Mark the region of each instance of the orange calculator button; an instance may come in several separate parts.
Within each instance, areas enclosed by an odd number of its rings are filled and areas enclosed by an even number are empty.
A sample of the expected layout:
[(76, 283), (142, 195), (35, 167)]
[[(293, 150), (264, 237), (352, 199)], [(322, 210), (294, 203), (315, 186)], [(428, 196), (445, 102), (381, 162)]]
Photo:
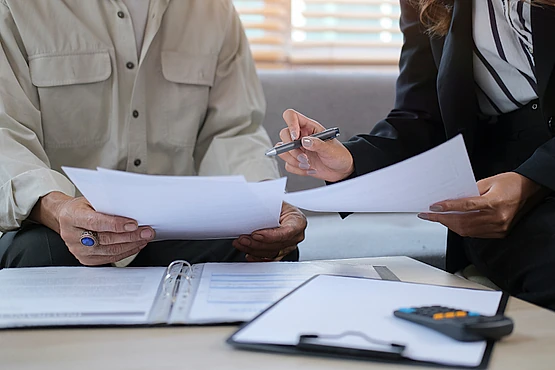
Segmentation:
[(455, 316), (455, 312), (449, 312), (445, 313), (445, 318), (454, 318)]
[(456, 317), (465, 317), (467, 316), (467, 312), (463, 311), (457, 311), (455, 314)]
[(443, 313), (436, 313), (433, 315), (433, 319), (436, 320), (444, 319), (445, 318)]

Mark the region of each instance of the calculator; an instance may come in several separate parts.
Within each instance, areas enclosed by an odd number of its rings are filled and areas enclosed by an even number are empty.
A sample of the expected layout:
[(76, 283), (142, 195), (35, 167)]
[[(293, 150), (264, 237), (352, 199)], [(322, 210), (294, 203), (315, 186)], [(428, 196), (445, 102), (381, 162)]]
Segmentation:
[(489, 340), (498, 340), (512, 332), (514, 325), (511, 319), (501, 314), (490, 316), (482, 315), (476, 312), (457, 309), (449, 307), (439, 306), (425, 306), (421, 307), (401, 308), (393, 312), (395, 316), (427, 327), (437, 331), (457, 340), (467, 342)]

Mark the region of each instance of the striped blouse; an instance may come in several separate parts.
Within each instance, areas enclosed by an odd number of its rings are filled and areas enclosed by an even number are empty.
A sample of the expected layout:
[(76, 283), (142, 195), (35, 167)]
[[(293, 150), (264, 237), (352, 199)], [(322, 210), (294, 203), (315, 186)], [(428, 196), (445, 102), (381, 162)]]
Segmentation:
[(529, 2), (518, 0), (473, 0), (474, 9), (473, 13), (474, 59), (474, 72), (477, 88), (480, 108), (483, 114), (491, 116), (499, 115), (513, 111), (520, 108), (538, 97), (534, 63), (531, 18), (531, 6)]

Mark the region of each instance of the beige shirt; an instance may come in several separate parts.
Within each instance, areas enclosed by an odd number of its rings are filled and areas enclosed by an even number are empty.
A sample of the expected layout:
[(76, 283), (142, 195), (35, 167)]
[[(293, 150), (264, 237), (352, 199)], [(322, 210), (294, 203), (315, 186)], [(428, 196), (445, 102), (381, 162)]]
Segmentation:
[(175, 175), (244, 175), (250, 182), (279, 176), (276, 162), (265, 157), (263, 152), (272, 144), (261, 125), (264, 116), (265, 102), (243, 29), (230, 0), (151, 0), (141, 53), (137, 53), (134, 30), (127, 8), (121, 0), (32, 0), (0, 0), (0, 233), (18, 228), (41, 196), (53, 191), (75, 195), (74, 185), (62, 174), (61, 165), (88, 168), (102, 167), (140, 173)]
[(144, 40), (144, 33), (148, 17), (148, 13), (150, 0), (122, 0), (128, 11), (130, 16), (135, 34), (135, 38), (137, 50), (139, 56), (142, 49), (142, 45)]

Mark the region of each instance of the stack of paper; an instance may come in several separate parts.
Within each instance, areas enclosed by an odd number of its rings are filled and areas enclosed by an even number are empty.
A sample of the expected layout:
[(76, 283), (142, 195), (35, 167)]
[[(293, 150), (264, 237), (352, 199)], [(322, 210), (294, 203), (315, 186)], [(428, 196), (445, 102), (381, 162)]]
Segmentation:
[(91, 170), (63, 167), (64, 171), (85, 197), (98, 212), (128, 217), (136, 220), (141, 225), (149, 225), (155, 229), (157, 240), (168, 239), (194, 240), (198, 239), (233, 238), (243, 234), (249, 234), (256, 230), (278, 226), (286, 179), (282, 179), (257, 183), (247, 183), (243, 177), (188, 177), (144, 175), (103, 169)]
[(64, 171), (98, 212), (123, 216), (135, 219), (142, 225), (150, 225), (157, 231), (157, 239), (196, 239), (229, 238), (251, 233), (256, 230), (278, 226), (282, 200), (306, 210), (326, 212), (426, 212), (433, 203), (444, 200), (475, 196), (479, 194), (462, 136), (459, 136), (429, 151), (389, 167), (340, 183), (320, 188), (288, 194), (284, 194), (286, 179), (255, 183), (247, 183), (243, 177), (187, 177), (143, 175), (103, 169), (97, 171), (64, 167)]

